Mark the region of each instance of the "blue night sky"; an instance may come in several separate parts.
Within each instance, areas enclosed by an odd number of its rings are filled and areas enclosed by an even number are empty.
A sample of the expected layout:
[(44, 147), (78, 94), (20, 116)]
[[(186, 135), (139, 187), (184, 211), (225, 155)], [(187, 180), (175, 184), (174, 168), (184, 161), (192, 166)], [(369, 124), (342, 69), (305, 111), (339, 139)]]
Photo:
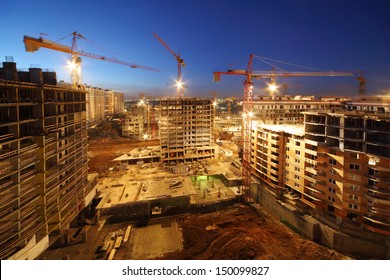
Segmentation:
[[(263, 57), (322, 70), (347, 71), (364, 71), (367, 82), (366, 94), (390, 94), (390, 1), (386, 0), (339, 0), (317, 1), (313, 0), (233, 1), (211, 0), (186, 1), (168, 0), (127, 0), (93, 1), (2, 0), (0, 48), (0, 58), (3, 62), (6, 56), (12, 56), (19, 69), (26, 69), (32, 66), (56, 71), (58, 80), (70, 81), (70, 74), (66, 67), (67, 54), (42, 48), (34, 53), (24, 52), (23, 35), (38, 37), (42, 31), (48, 40), (57, 41), (76, 30), (92, 42), (78, 40), (78, 50), (111, 57), (136, 64), (156, 68), (161, 72), (154, 72), (89, 58), (83, 58), (82, 83), (123, 92), (128, 96), (136, 96), (140, 93), (155, 96), (173, 96), (176, 92), (172, 85), (177, 76), (177, 61), (152, 34), (156, 32), (176, 53), (180, 53), (186, 64), (182, 71), (186, 87), (185, 95), (193, 97), (211, 97), (210, 91), (218, 91), (218, 97), (243, 96), (242, 76), (222, 76), (221, 82), (213, 82), (212, 72), (230, 69), (245, 69), (251, 53)], [(288, 84), (287, 94), (344, 95), (354, 96), (359, 92), (356, 77), (306, 77), (276, 80), (280, 84)], [(264, 90), (266, 81), (259, 80), (254, 82), (255, 94), (267, 94)], [(255, 59), (252, 70), (271, 70), (271, 66)], [(306, 69), (271, 62), (276, 66), (292, 71), (311, 71)], [(58, 42), (70, 46), (71, 36)]]

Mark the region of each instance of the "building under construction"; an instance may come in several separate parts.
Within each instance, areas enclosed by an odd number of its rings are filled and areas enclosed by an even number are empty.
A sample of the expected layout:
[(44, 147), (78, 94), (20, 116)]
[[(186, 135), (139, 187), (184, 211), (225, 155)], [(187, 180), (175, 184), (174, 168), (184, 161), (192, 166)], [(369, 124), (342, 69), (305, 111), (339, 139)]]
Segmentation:
[(0, 259), (34, 259), (54, 242), (68, 243), (70, 224), (76, 221), (79, 214), (92, 200), (96, 193), (94, 181), (97, 178), (88, 175), (86, 112), (86, 92), (82, 90), (57, 86), (56, 72), (44, 72), (38, 68), (31, 68), (25, 72), (17, 71), (15, 62), (3, 62), (3, 68), (0, 68), (0, 239)]
[[(259, 121), (252, 131), (252, 151), (251, 174), (259, 181), (259, 189), (252, 188), (253, 199), (262, 201), (262, 205), (267, 205), (265, 188), (298, 213), (308, 213), (325, 223), (348, 234), (369, 240), (378, 240), (390, 234), (390, 218), (388, 208), (390, 204), (390, 136), (389, 99), (385, 97), (366, 97), (355, 100), (340, 101), (336, 107), (324, 109), (302, 111), (305, 124), (265, 124)], [(365, 254), (363, 247), (351, 246), (350, 252)], [(333, 243), (327, 243), (322, 240), (328, 246), (337, 246)], [(302, 228), (302, 226), (289, 221), (295, 226)], [(377, 253), (373, 248), (372, 255)]]
[(338, 97), (334, 96), (330, 97), (324, 97), (295, 95), (297, 96), (287, 95), (280, 96), (278, 95), (262, 95), (253, 100), (253, 104), (254, 120), (260, 121), (261, 123), (268, 124), (296, 124), (303, 123), (304, 119), (303, 111), (309, 111), (323, 109), (340, 109), (344, 107), (343, 102), (351, 101), (351, 98), (347, 97)]
[(182, 163), (189, 163), (193, 161), (215, 157), (216, 149), (213, 139), (213, 133), (212, 129), (214, 120), (212, 100), (208, 99), (184, 98), (170, 98), (160, 100), (160, 121), (159, 125), (160, 129), (161, 160), (164, 165), (174, 165)]

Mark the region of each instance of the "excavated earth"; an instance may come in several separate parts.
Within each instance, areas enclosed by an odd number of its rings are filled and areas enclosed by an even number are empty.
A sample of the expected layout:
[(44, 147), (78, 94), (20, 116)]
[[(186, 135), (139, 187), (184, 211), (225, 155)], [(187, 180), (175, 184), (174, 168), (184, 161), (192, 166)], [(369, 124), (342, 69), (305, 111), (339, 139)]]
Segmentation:
[(249, 206), (238, 204), (236, 206), (215, 212), (205, 214), (189, 215), (178, 220), (183, 237), (183, 247), (182, 251), (170, 253), (160, 259), (188, 259), (197, 260), (220, 259), (239, 260), (252, 259), (275, 260), (337, 260), (349, 258), (336, 252), (304, 238), (294, 232), (285, 225), (272, 217), (261, 209), (256, 210)]

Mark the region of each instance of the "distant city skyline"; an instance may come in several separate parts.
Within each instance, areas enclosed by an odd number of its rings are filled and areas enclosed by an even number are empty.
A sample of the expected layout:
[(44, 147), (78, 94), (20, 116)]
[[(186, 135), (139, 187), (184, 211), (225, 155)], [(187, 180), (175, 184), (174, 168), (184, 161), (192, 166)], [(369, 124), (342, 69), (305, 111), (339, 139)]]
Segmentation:
[[(153, 35), (155, 31), (172, 50), (183, 58), (186, 66), (182, 68), (185, 96), (196, 97), (211, 97), (210, 92), (217, 91), (219, 98), (234, 96), (243, 98), (243, 77), (223, 76), (220, 82), (214, 83), (212, 72), (246, 68), (250, 54), (322, 70), (349, 71), (356, 73), (355, 77), (342, 77), (294, 78), (277, 80), (280, 86), (286, 83), (287, 89), (280, 92), (290, 94), (331, 95), (343, 95), (352, 96), (358, 94), (358, 82), (356, 78), (360, 70), (363, 70), (367, 82), (366, 95), (390, 95), (390, 38), (388, 34), (390, 2), (384, 0), (372, 1), (356, 0), (316, 2), (304, 0), (290, 1), (277, 0), (270, 2), (248, 1), (232, 2), (218, 0), (214, 1), (190, 1), (186, 3), (174, 0), (162, 1), (115, 1), (111, 3), (100, 1), (68, 1), (66, 5), (55, 4), (51, 1), (5, 1), (6, 12), (2, 15), (0, 22), (4, 27), (0, 41), (0, 59), (5, 62), (5, 56), (12, 56), (18, 67), (24, 69), (34, 66), (54, 70), (59, 80), (70, 82), (70, 73), (66, 66), (67, 54), (43, 48), (34, 53), (26, 52), (23, 42), (23, 36), (39, 37), (41, 33), (44, 38), (66, 45), (71, 46), (71, 37), (57, 41), (76, 30), (90, 41), (78, 40), (78, 49), (88, 52), (159, 69), (159, 73), (140, 69), (133, 69), (123, 65), (82, 57), (82, 83), (125, 93), (125, 97), (134, 97), (141, 93), (152, 96), (175, 96), (174, 82), (177, 77), (177, 63), (174, 57)], [(254, 81), (254, 95), (266, 94), (264, 81)], [(272, 66), (256, 59), (252, 70), (271, 70)], [(287, 71), (304, 70), (291, 65), (274, 63)]]

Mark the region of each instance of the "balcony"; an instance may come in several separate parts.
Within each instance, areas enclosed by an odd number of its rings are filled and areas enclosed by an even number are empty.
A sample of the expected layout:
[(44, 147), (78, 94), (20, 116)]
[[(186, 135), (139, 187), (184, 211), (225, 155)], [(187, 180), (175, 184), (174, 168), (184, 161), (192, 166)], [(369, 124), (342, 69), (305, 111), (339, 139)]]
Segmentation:
[(10, 179), (12, 180), (0, 180), (0, 192), (4, 191), (5, 190), (10, 186), (13, 184), (14, 184), (14, 180)]
[(308, 181), (314, 184), (318, 183), (317, 182), (317, 179), (309, 175), (304, 175), (304, 178)]
[(17, 155), (18, 151), (16, 150), (8, 150), (4, 149), (0, 151), (0, 159), (3, 159), (8, 158), (14, 155)]
[(313, 156), (317, 156), (318, 155), (317, 151), (308, 149), (305, 149), (305, 153), (306, 153)]
[(36, 173), (36, 170), (30, 170), (20, 175), (20, 180), (21, 180)]
[(312, 165), (317, 165), (317, 160), (310, 159), (308, 158), (303, 159), (306, 160), (304, 161)]
[(29, 165), (34, 164), (37, 157), (35, 154), (34, 156), (33, 156), (29, 158), (27, 158), (21, 159), (20, 164), (20, 168), (24, 168)]
[(38, 147), (38, 144), (36, 143), (32, 143), (34, 144), (29, 144), (29, 145), (24, 147), (20, 149), (20, 153), (23, 153), (32, 149), (34, 149)]
[(312, 174), (317, 175), (317, 170), (311, 167), (306, 167), (305, 170), (306, 171)]
[(365, 193), (364, 196), (368, 201), (368, 205), (385, 205), (383, 206), (389, 207), (390, 205), (390, 200), (388, 200), (377, 198), (369, 194)]
[(2, 167), (0, 169), (0, 175), (1, 177), (5, 176), (4, 177), (8, 176), (7, 174), (13, 170), (17, 168), (14, 168), (17, 166), (15, 165), (8, 165), (10, 166)]

